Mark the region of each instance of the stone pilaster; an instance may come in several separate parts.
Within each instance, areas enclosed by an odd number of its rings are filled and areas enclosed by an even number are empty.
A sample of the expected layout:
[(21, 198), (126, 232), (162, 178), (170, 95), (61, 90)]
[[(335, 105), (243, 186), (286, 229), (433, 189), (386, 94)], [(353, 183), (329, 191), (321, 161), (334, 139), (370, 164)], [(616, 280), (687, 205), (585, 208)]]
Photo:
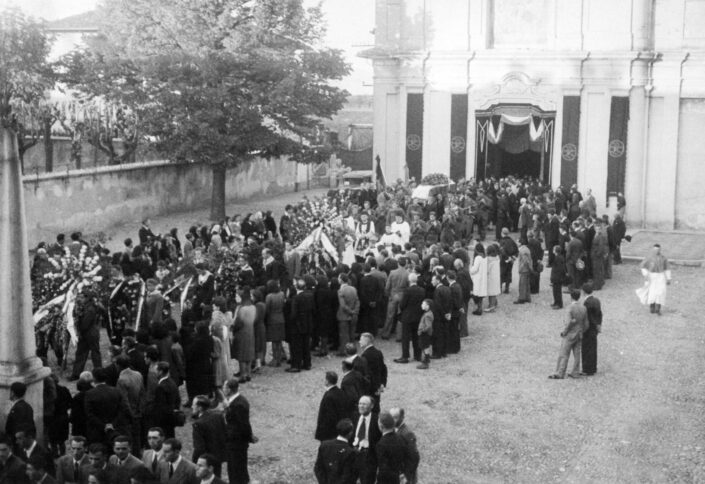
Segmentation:
[(0, 127), (0, 269), (0, 344), (0, 429), (4, 429), (5, 421), (9, 408), (9, 387), (13, 382), (20, 381), (26, 384), (28, 388), (25, 400), (33, 407), (38, 437), (43, 436), (43, 379), (50, 374), (49, 368), (44, 368), (40, 360), (35, 354), (34, 326), (32, 316), (31, 291), (29, 275), (29, 259), (24, 206), (24, 198), (20, 166), (15, 133), (7, 129)]

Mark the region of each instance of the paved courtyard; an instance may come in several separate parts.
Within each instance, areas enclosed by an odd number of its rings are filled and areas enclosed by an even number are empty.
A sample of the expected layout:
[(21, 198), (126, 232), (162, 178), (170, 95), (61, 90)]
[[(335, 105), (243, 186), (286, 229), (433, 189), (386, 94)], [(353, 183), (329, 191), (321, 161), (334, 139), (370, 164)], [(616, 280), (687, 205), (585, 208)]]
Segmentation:
[(653, 244), (658, 243), (661, 245), (663, 254), (670, 260), (684, 264), (701, 265), (705, 260), (705, 233), (670, 232), (643, 230), (634, 231), (631, 243), (623, 241), (622, 246), (622, 252), (623, 256), (640, 260), (649, 253)]

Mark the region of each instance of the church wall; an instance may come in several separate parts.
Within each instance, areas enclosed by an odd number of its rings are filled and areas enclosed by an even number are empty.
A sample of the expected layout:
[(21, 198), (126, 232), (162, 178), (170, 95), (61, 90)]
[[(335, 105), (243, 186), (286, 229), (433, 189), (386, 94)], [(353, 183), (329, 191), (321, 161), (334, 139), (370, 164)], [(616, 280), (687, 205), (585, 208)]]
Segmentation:
[(468, 49), (469, 36), (468, 25), (468, 16), (469, 2), (465, 0), (435, 0), (426, 3), (426, 19), (425, 32), (427, 49), (437, 51), (464, 51)]
[(675, 207), (675, 228), (687, 230), (702, 229), (705, 225), (705, 189), (703, 185), (705, 178), (705, 136), (703, 136), (703, 127), (705, 127), (705, 99), (682, 99), (680, 103), (680, 114), (678, 144), (677, 183)]
[(672, 211), (669, 215), (669, 204), (669, 189), (666, 185), (668, 175), (666, 171), (666, 148), (663, 137), (659, 134), (666, 130), (666, 108), (667, 104), (664, 97), (653, 96), (650, 101), (649, 124), (649, 133), (647, 147), (646, 182), (645, 191), (645, 214), (647, 214), (646, 223), (650, 228), (669, 228), (667, 220), (672, 217)]
[[(403, 36), (417, 25), (423, 23), (422, 35), (416, 33), (409, 42), (401, 38), (398, 46), (424, 45), (423, 49), (384, 53), (373, 61), (388, 70), (392, 58), (397, 64), (384, 77), (393, 80), (388, 84), (374, 82), (383, 90), (424, 92), (423, 174), (449, 170), (450, 102), (452, 94), (468, 94), (468, 119), (466, 162), (467, 177), (476, 175), (475, 110), (488, 108), (492, 103), (522, 103), (547, 106), (556, 112), (551, 177), (552, 186), (560, 185), (561, 167), (563, 95), (580, 96), (581, 109), (577, 175), (580, 190), (591, 189), (604, 213), (614, 213), (614, 207), (607, 207), (608, 154), (610, 139), (610, 105), (613, 97), (629, 97), (629, 120), (627, 125), (624, 194), (627, 200), (626, 218), (629, 225), (671, 229), (675, 227), (705, 230), (704, 202), (691, 180), (699, 178), (705, 149), (692, 133), (705, 124), (699, 103), (705, 96), (705, 0), (497, 0), (426, 0), (378, 0), (388, 14), (377, 27), (389, 21), (389, 8), (404, 13), (394, 31)], [(396, 148), (385, 150), (390, 173), (403, 164), (404, 150)], [(405, 138), (405, 126), (397, 120), (385, 120), (385, 129), (398, 128), (397, 144)], [(425, 13), (423, 22), (409, 13), (422, 8)], [(387, 111), (382, 103), (375, 110)]]

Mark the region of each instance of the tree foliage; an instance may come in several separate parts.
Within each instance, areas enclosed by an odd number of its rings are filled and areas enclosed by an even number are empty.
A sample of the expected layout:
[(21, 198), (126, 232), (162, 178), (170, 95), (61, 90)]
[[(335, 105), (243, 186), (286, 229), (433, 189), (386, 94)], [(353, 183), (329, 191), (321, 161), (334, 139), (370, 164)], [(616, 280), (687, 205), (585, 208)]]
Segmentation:
[(20, 103), (31, 105), (44, 97), (45, 92), (53, 87), (55, 80), (53, 69), (47, 59), (51, 45), (50, 39), (43, 24), (25, 15), (17, 9), (6, 9), (0, 12), (0, 118), (5, 126), (11, 123), (11, 119), (13, 104)]
[(330, 84), (350, 72), (339, 50), (320, 47), (324, 29), (320, 7), (304, 8), (300, 0), (113, 0), (102, 3), (99, 8), (101, 18), (99, 34), (88, 40), (88, 47), (73, 53), (64, 60), (66, 83), (89, 96), (97, 96), (128, 106), (139, 120), (140, 129), (161, 152), (176, 160), (203, 161), (214, 164), (214, 191), (212, 216), (222, 216), (225, 168), (253, 156), (301, 155), (305, 142), (320, 119), (330, 117), (341, 108), (348, 93)]

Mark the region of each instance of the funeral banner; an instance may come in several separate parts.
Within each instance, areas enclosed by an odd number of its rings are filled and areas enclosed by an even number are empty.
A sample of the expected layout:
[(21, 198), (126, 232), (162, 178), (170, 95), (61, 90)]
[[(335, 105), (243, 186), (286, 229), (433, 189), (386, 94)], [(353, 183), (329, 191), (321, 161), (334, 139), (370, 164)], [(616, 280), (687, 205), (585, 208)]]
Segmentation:
[(577, 183), (577, 177), (579, 138), (580, 108), (580, 96), (564, 96), (563, 101), (562, 137), (561, 158), (561, 185), (567, 188)]
[(626, 163), (627, 137), (629, 114), (629, 97), (611, 97), (611, 103), (607, 165), (608, 169), (607, 186), (607, 196), (615, 195), (619, 192), (623, 192), (624, 190)]
[(407, 94), (407, 101), (406, 138), (406, 163), (410, 177), (415, 177), (417, 183), (421, 181), (422, 167), (422, 153), (423, 131), (423, 94)]
[(467, 151), (466, 144), (468, 113), (468, 98), (467, 94), (453, 94), (451, 100), (451, 129), (450, 152), (450, 178), (455, 181), (466, 177), (466, 155)]

